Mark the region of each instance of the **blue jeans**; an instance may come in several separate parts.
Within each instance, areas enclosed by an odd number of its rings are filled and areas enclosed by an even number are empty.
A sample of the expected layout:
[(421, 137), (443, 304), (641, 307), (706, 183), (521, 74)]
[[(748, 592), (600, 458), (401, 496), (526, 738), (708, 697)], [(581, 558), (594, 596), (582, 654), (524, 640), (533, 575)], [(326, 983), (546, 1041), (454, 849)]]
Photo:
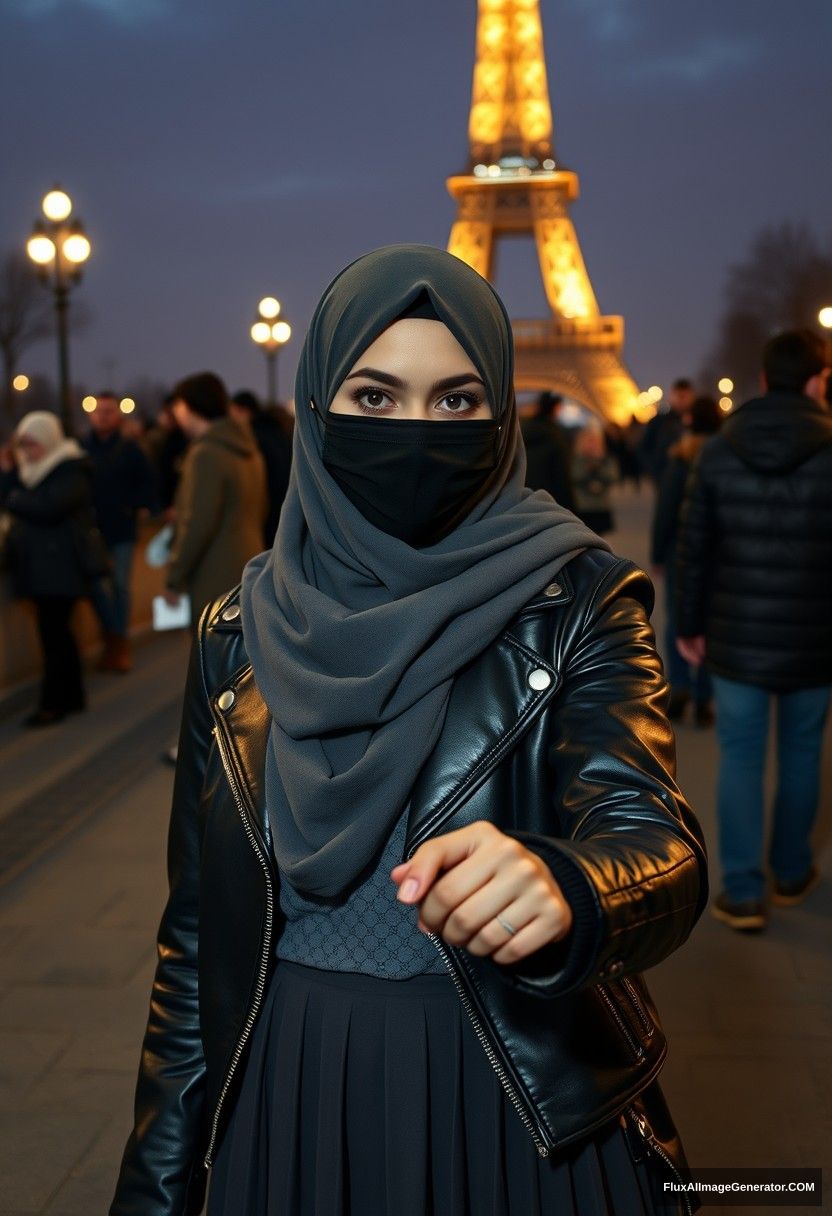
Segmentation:
[(810, 835), (818, 810), (822, 741), (830, 698), (830, 685), (771, 695), (767, 690), (712, 675), (717, 711), (716, 727), (720, 748), (717, 802), (720, 859), (724, 891), (729, 899), (737, 901), (763, 898), (766, 880), (763, 869), (764, 779), (771, 699), (777, 703), (777, 783), (768, 864), (776, 879), (786, 883), (804, 878), (812, 862)]
[(124, 638), (128, 635), (130, 615), (130, 584), (134, 546), (133, 541), (111, 543), (108, 548), (114, 566), (112, 577), (96, 581), (93, 587), (91, 598), (105, 633)]
[(704, 665), (692, 669), (678, 651), (676, 645), (675, 604), (675, 553), (671, 552), (665, 566), (665, 661), (667, 678), (674, 693), (688, 692), (697, 705), (705, 705), (711, 701), (713, 693), (710, 674)]

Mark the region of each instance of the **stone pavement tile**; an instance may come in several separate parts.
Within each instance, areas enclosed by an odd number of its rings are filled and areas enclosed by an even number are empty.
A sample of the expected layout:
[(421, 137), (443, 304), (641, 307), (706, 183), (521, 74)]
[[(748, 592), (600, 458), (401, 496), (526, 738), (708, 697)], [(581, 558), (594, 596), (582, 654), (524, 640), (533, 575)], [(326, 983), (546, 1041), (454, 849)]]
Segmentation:
[(43, 1210), (43, 1216), (104, 1216), (111, 1204), (118, 1175), (120, 1160), (131, 1128), (125, 1120), (117, 1119), (109, 1122), (86, 1153), (73, 1167), (55, 1195)]
[(113, 1026), (88, 1032), (78, 1028), (66, 1047), (57, 1064), (59, 1069), (133, 1071), (138, 1067), (140, 1048), (146, 1024), (149, 1006), (150, 979), (149, 977), (144, 1000), (136, 1002), (129, 1016)]
[(74, 924), (71, 930), (43, 928), (38, 931), (29, 950), (21, 957), (0, 962), (0, 983), (8, 983), (12, 978), (23, 984), (39, 984), (102, 987), (113, 987), (127, 983), (147, 961), (154, 948), (144, 929), (121, 929), (117, 935), (110, 930), (81, 928)]
[(6, 1213), (9, 1209), (39, 1212), (65, 1181), (70, 1171), (87, 1153), (109, 1120), (99, 1112), (73, 1112), (69, 1118), (66, 1109), (53, 1106), (39, 1111), (37, 1119), (27, 1118), (21, 1108), (4, 1106), (0, 1113), (0, 1213)]
[[(26, 1116), (37, 1120), (41, 1109), (58, 1106), (65, 1110), (98, 1112), (110, 1116), (115, 1111), (131, 1111), (139, 1062), (140, 1041), (134, 1041), (131, 1045), (134, 1068), (122, 1071), (107, 1068), (105, 1064), (100, 1068), (70, 1067), (63, 1058), (59, 1067), (49, 1068), (28, 1091), (20, 1105)], [(129, 1052), (125, 1052), (122, 1058), (126, 1061)]]
[(728, 1068), (723, 1057), (699, 1056), (689, 1059), (685, 1077), (673, 1077), (670, 1085), (662, 1075), (662, 1083), (671, 1111), (683, 1138), (691, 1166), (783, 1166), (828, 1164), (832, 1127), (829, 1115), (806, 1101), (813, 1092), (812, 1062), (783, 1061), (762, 1053), (756, 1056), (734, 1059)]
[(63, 926), (39, 928), (30, 940), (26, 950), (18, 956), (0, 961), (0, 984), (86, 985), (104, 987), (120, 985), (130, 980), (146, 962), (154, 947), (145, 930), (122, 929), (116, 934), (110, 929), (91, 928), (74, 925), (69, 931)]
[(137, 1006), (143, 1006), (146, 1012), (149, 989), (141, 973), (142, 986), (134, 983), (118, 988), (104, 989), (73, 985), (17, 985), (0, 996), (0, 1030), (46, 1030), (63, 1031), (80, 1028), (92, 1032), (120, 1024), (135, 1017)]
[(69, 1033), (53, 1032), (17, 1031), (13, 1032), (0, 1032), (0, 1108), (7, 1107), (27, 1094), (36, 1080), (49, 1070), (65, 1051), (70, 1039)]
[(735, 1000), (716, 1002), (714, 1009), (715, 1019), (719, 1036), (742, 1039), (747, 1042), (757, 1042), (768, 1039), (799, 1036), (803, 1041), (816, 1038), (832, 1040), (832, 1005), (818, 1001), (804, 1001), (798, 1004), (789, 1001), (773, 1000), (758, 1004), (751, 1000)]
[(161, 871), (158, 876), (148, 872), (148, 866), (134, 878), (123, 873), (120, 866), (120, 878), (124, 879), (117, 890), (113, 892), (107, 904), (99, 909), (88, 923), (93, 927), (103, 929), (141, 929), (151, 942), (155, 942), (156, 934), (168, 893), (167, 881)]

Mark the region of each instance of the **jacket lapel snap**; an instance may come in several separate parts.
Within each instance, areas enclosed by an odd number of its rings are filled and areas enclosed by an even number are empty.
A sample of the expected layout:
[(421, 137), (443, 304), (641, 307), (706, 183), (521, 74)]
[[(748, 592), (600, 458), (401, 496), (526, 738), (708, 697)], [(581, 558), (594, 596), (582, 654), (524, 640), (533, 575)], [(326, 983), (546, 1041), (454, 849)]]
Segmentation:
[(503, 633), (467, 668), (454, 679), (442, 733), (414, 783), (407, 825), (405, 856), (428, 835), (436, 832), (439, 826), (478, 789), (506, 754), (512, 749), (556, 691), (560, 681), (554, 666), (508, 633)]
[[(428, 835), (436, 832), (441, 824), (478, 789), (526, 731), (557, 690), (560, 676), (550, 662), (508, 633), (503, 633), (467, 668), (454, 679), (442, 733), (414, 783), (406, 831), (406, 855)], [(249, 664), (211, 698), (224, 764), (230, 784), (245, 798), (246, 808), (265, 847), (270, 851), (270, 832), (265, 800), (265, 762), (271, 719)]]
[(271, 722), (269, 710), (255, 682), (251, 665), (236, 674), (233, 681), (217, 691), (211, 698), (212, 710), (215, 718), (224, 767), (233, 791), (245, 799), (247, 810), (266, 850), (270, 852), (270, 834), (265, 795), (265, 760)]

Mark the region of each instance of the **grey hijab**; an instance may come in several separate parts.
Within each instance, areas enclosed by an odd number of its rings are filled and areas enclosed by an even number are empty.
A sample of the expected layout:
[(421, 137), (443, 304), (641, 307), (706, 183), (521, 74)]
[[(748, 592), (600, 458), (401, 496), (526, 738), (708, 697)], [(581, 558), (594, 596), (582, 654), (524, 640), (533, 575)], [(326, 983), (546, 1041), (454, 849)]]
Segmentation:
[[(516, 613), (575, 555), (587, 547), (609, 547), (545, 492), (524, 489), (526, 462), (515, 409), (512, 334), (503, 304), (488, 282), (455, 256), (429, 246), (405, 245), (380, 248), (346, 267), (325, 290), (306, 335), (296, 378), (296, 421), (291, 478), (273, 548), (249, 561), (243, 573), (241, 600), (243, 633), (254, 676), (272, 717), (264, 779), (275, 860), (292, 887), (328, 899), (342, 894), (377, 860), (442, 729), (454, 675), (494, 640)], [(322, 419), (345, 376), (365, 349), (423, 292), (471, 359), (485, 383), (501, 429), (498, 469), (488, 476), (488, 489), (461, 524), (435, 544), (418, 549), (370, 524), (339, 487), (322, 462)]]

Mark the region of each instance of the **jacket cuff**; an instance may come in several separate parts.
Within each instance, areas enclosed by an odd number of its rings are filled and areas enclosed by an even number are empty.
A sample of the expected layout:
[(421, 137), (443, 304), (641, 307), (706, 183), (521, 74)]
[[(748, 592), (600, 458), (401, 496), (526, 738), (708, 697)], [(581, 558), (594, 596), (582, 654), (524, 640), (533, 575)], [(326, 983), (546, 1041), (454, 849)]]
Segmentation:
[(551, 871), (573, 913), (572, 927), (565, 937), (540, 948), (516, 963), (501, 967), (502, 971), (510, 975), (518, 986), (546, 995), (560, 995), (580, 987), (596, 970), (605, 931), (605, 919), (598, 895), (590, 879), (579, 863), (559, 848), (556, 839), (520, 830), (509, 830), (504, 832), (541, 858)]

